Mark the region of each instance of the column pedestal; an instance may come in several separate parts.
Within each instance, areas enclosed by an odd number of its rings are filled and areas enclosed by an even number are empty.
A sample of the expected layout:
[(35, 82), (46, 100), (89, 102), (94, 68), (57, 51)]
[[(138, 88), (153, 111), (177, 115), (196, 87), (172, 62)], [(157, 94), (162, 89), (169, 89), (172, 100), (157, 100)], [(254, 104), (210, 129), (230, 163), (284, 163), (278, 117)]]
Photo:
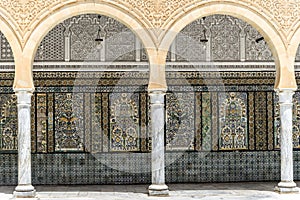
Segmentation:
[(168, 186), (165, 183), (165, 175), (164, 146), (164, 130), (165, 118), (164, 99), (165, 93), (162, 91), (154, 91), (149, 94), (150, 95), (151, 109), (151, 117), (152, 139), (152, 150), (151, 154), (152, 166), (152, 185), (149, 186), (149, 196), (168, 196), (169, 194)]
[(169, 196), (169, 190), (167, 185), (165, 184), (153, 184), (153, 182), (151, 186), (150, 184), (148, 191), (149, 189), (149, 196)]
[(290, 193), (299, 192), (299, 188), (295, 185), (297, 184), (293, 181), (293, 145), (292, 132), (293, 126), (292, 122), (293, 120), (292, 116), (293, 112), (293, 96), (294, 92), (291, 90), (284, 90), (278, 92), (279, 98), (280, 111), (281, 129), (280, 142), (281, 148), (280, 146), (281, 152), (281, 182), (275, 187), (275, 191), (282, 193)]
[(35, 198), (36, 194), (35, 190), (31, 183), (31, 122), (30, 124), (31, 118), (31, 114), (30, 116), (31, 111), (30, 106), (31, 108), (31, 102), (32, 90), (27, 90), (15, 90), (17, 96), (18, 118), (18, 185), (15, 189), (14, 194), (14, 198)]

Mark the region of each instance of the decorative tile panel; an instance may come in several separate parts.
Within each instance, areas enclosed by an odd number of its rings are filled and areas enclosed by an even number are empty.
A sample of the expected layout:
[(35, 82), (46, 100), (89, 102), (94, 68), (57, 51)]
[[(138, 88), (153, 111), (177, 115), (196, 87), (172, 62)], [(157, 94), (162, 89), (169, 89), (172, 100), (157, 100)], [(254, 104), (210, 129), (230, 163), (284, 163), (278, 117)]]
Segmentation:
[(101, 98), (101, 94), (99, 93), (94, 93), (96, 94), (92, 94), (91, 101), (91, 105), (93, 112), (91, 112), (92, 118), (92, 143), (91, 152), (94, 153), (98, 153), (102, 151), (102, 117)]
[(83, 112), (83, 93), (76, 94), (66, 93), (61, 93), (59, 94), (55, 94), (55, 151), (84, 151), (84, 131)]
[(293, 110), (293, 147), (296, 148), (300, 148), (300, 94), (299, 92), (295, 92), (295, 95), (293, 97), (293, 101), (294, 105)]
[(91, 101), (91, 97), (90, 93), (85, 93), (83, 99), (84, 97), (84, 135), (85, 133), (84, 142), (84, 147), (86, 152), (91, 152), (92, 138), (92, 134), (93, 132), (91, 130), (91, 123), (90, 123), (92, 119), (91, 114), (91, 107), (92, 109)]
[(139, 98), (138, 94), (122, 93), (121, 94), (117, 93), (110, 94), (110, 151), (138, 151), (140, 148), (140, 128), (139, 107)]
[(256, 146), (256, 150), (266, 150), (268, 149), (268, 145), (267, 136), (268, 138), (267, 129), (267, 107), (266, 103), (267, 101), (265, 92), (256, 92), (255, 95), (255, 136), (256, 140), (255, 142)]
[[(202, 118), (202, 150), (205, 151), (211, 151), (212, 149), (211, 139), (212, 137), (212, 124), (211, 119), (212, 121), (211, 114), (212, 113), (211, 106), (211, 94), (208, 92), (203, 92), (202, 95)], [(198, 119), (198, 114), (197, 117)]]
[(54, 136), (54, 94), (52, 93), (48, 93), (48, 100), (47, 104), (48, 108), (48, 152), (54, 152), (55, 141)]
[[(202, 104), (202, 97), (201, 93), (197, 92), (196, 94), (195, 92), (195, 117), (194, 115), (195, 121), (195, 150), (198, 151), (203, 150), (201, 149), (205, 149), (201, 146), (203, 145), (204, 147), (202, 135), (202, 126), (203, 128), (202, 121), (203, 116), (202, 113), (202, 109), (203, 111)], [(205, 121), (204, 119), (203, 121)]]
[(47, 145), (48, 134), (47, 133), (48, 128), (47, 119), (47, 96), (44, 92), (44, 94), (38, 94), (36, 95), (37, 103), (37, 109), (36, 116), (37, 114), (36, 129), (37, 148), (37, 152), (46, 153), (48, 148)]
[(140, 135), (141, 141), (141, 151), (144, 152), (148, 152), (148, 145), (149, 147), (148, 140), (148, 119), (147, 121), (148, 111), (147, 107), (148, 103), (148, 94), (146, 93), (140, 93), (140, 105), (141, 127), (141, 137)]
[(268, 150), (273, 150), (274, 148), (274, 130), (273, 122), (274, 124), (273, 115), (273, 110), (274, 104), (273, 93), (275, 92), (267, 92), (267, 116), (268, 134)]
[(194, 145), (195, 131), (195, 127), (194, 122), (195, 118), (194, 107), (194, 93), (167, 93), (166, 98), (166, 128), (166, 150), (194, 150), (195, 144)]
[(31, 113), (30, 112), (31, 117), (31, 121), (30, 119), (31, 125), (31, 152), (36, 154), (38, 146), (37, 143), (37, 131), (36, 118), (37, 114), (36, 109), (37, 108), (36, 97), (37, 96), (33, 95), (31, 97), (31, 109), (30, 107)]
[(102, 147), (102, 151), (104, 152), (108, 152), (109, 150), (109, 94), (107, 93), (103, 93), (102, 96), (101, 101), (102, 99), (102, 110), (103, 116), (102, 121), (103, 125), (103, 136), (102, 140), (103, 142)]
[(17, 99), (15, 95), (9, 94), (0, 94), (1, 109), (0, 128), (0, 150), (3, 151), (17, 150), (18, 146), (18, 140), (17, 136), (18, 134), (17, 109)]
[(249, 118), (248, 122), (249, 130), (249, 150), (255, 150), (255, 129), (254, 131), (255, 126), (254, 103), (254, 92), (249, 92), (248, 95), (248, 106)]
[(218, 121), (216, 119), (218, 115), (218, 109), (219, 105), (218, 98), (218, 93), (214, 92), (212, 92), (210, 97), (211, 103), (211, 110), (212, 108), (211, 117), (212, 123), (211, 127), (212, 133), (211, 139), (212, 137), (212, 150), (215, 151), (219, 150), (219, 144), (218, 140), (219, 136), (218, 129)]
[(247, 114), (247, 93), (242, 93), (231, 92), (225, 94), (219, 93), (219, 106), (220, 104), (219, 113), (219, 140), (220, 150), (231, 150), (248, 149), (248, 138), (247, 123), (248, 119)]

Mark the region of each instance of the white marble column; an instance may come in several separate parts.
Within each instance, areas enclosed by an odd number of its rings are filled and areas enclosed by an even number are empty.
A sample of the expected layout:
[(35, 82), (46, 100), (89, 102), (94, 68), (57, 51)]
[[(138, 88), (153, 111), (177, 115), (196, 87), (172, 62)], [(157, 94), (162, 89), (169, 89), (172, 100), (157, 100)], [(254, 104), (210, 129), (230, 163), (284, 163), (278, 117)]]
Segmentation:
[(18, 185), (15, 189), (14, 194), (14, 198), (35, 198), (35, 190), (31, 183), (31, 113), (31, 102), (32, 90), (16, 89), (15, 92), (17, 96), (18, 118)]
[(151, 111), (152, 145), (152, 150), (151, 155), (152, 159), (152, 183), (149, 187), (149, 196), (168, 196), (169, 192), (168, 187), (165, 183), (165, 172), (164, 149), (164, 131), (165, 117), (164, 100), (165, 92), (161, 91), (153, 91), (148, 94), (150, 95)]
[(281, 152), (281, 182), (275, 188), (275, 190), (281, 193), (297, 192), (300, 190), (296, 187), (296, 183), (293, 180), (293, 141), (292, 137), (293, 123), (292, 124), (293, 118), (292, 119), (293, 109), (293, 96), (294, 92), (291, 90), (283, 90), (278, 92), (279, 98), (280, 111), (281, 129), (280, 142), (281, 148), (280, 146)]

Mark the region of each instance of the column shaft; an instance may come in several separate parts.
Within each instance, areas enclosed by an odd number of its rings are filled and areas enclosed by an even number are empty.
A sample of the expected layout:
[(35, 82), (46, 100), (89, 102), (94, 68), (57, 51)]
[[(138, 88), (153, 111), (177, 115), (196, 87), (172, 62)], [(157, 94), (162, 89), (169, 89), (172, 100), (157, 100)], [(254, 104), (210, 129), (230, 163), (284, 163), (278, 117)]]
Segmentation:
[(164, 104), (164, 92), (150, 92), (151, 110), (151, 114), (152, 146), (152, 150), (151, 155), (152, 159), (152, 184), (149, 188), (149, 195), (154, 196), (168, 196), (168, 188), (165, 184), (165, 173), (164, 150), (164, 130), (165, 118), (164, 113), (165, 115)]
[(32, 92), (25, 90), (16, 91), (17, 98), (18, 104), (17, 103), (18, 111), (18, 185), (15, 190), (14, 195), (15, 198), (31, 198), (35, 197), (35, 190), (31, 183), (31, 122), (30, 124), (31, 118), (31, 114), (30, 116), (31, 108), (30, 110), (31, 104), (31, 100)]
[(293, 115), (293, 103), (292, 101), (294, 92), (290, 90), (285, 90), (278, 93), (279, 97), (280, 112), (281, 128), (280, 138), (281, 152), (281, 181), (275, 189), (276, 191), (281, 192), (297, 192), (298, 190), (296, 184), (293, 180), (293, 142), (292, 137), (293, 123), (292, 125), (293, 118), (292, 113)]

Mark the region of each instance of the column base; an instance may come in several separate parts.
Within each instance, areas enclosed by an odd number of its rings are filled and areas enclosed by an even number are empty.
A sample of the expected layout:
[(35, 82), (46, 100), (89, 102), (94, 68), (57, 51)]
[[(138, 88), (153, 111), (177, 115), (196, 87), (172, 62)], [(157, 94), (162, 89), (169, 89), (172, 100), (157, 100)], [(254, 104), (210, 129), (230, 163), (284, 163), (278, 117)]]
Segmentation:
[(275, 186), (274, 190), (279, 193), (299, 193), (299, 189), (296, 184), (295, 182), (282, 182), (278, 183), (278, 186)]
[(164, 184), (162, 185), (157, 184), (153, 184), (151, 185), (150, 185), (148, 190), (149, 192), (149, 196), (169, 196), (169, 191), (168, 186)]
[(36, 191), (32, 185), (21, 185), (16, 187), (14, 192), (13, 195), (14, 198), (35, 198), (36, 196)]

